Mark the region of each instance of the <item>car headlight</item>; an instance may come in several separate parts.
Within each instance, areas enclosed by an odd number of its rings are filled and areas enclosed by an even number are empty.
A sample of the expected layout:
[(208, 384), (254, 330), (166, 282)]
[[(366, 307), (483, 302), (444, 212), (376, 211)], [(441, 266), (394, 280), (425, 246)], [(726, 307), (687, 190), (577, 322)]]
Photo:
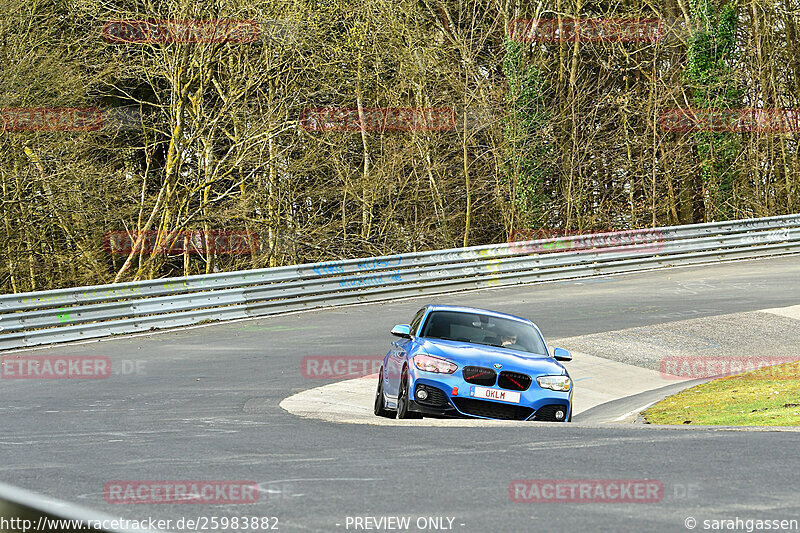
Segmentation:
[(420, 354), (413, 357), (414, 364), (420, 370), (428, 372), (450, 374), (454, 373), (458, 367), (456, 364), (450, 361), (424, 354)]
[(541, 388), (552, 389), (550, 390), (568, 392), (571, 388), (571, 379), (565, 375), (560, 375), (558, 376), (541, 376), (537, 377), (537, 382)]

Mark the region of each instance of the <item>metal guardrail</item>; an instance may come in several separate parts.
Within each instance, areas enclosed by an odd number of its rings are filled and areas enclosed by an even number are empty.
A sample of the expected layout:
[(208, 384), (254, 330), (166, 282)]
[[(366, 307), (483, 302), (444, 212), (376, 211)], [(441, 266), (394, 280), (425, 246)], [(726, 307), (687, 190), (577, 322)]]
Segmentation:
[(606, 233), (338, 261), (215, 274), (16, 294), (0, 295), (0, 350), (196, 324), (205, 321), (254, 317), (300, 310), (461, 290), (544, 281), (765, 256), (800, 253), (800, 214), (774, 217)]
[(0, 533), (24, 533), (34, 531), (52, 533), (73, 533), (90, 531), (112, 533), (160, 533), (155, 530), (138, 529), (132, 526), (140, 522), (136, 520), (128, 520), (94, 511), (6, 484), (0, 482)]

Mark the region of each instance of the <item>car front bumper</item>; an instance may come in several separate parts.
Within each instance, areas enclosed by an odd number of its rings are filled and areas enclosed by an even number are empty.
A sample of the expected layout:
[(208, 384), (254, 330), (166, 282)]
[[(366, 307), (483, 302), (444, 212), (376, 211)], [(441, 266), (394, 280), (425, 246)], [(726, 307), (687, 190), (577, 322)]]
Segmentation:
[[(421, 413), (426, 416), (439, 417), (524, 420), (565, 421), (570, 419), (572, 399), (572, 389), (568, 392), (560, 392), (542, 388), (534, 381), (526, 391), (520, 391), (520, 403), (476, 399), (470, 395), (475, 385), (466, 382), (459, 374), (443, 375), (418, 371), (409, 381), (410, 410)], [(425, 400), (420, 399), (416, 393), (423, 388), (428, 394)]]

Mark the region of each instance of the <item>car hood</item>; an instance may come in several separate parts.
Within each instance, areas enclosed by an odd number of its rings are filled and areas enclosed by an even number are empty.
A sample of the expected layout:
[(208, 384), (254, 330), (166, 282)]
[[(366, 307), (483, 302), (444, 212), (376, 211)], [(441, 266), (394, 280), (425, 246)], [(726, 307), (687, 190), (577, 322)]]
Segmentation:
[(567, 374), (566, 369), (552, 357), (544, 355), (538, 355), (525, 352), (518, 352), (504, 348), (480, 345), (456, 341), (449, 341), (437, 339), (419, 339), (419, 349), (417, 353), (425, 353), (429, 355), (446, 358), (453, 361), (462, 367), (469, 365), (492, 367), (497, 363), (502, 365), (501, 370), (515, 371), (535, 375), (560, 375)]

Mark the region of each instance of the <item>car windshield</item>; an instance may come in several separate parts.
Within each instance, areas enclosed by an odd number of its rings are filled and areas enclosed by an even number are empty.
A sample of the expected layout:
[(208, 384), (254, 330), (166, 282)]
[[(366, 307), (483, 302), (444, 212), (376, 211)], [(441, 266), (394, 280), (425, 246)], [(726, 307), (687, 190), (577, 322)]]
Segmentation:
[(526, 352), (539, 355), (546, 355), (546, 350), (541, 336), (535, 328), (528, 324), (514, 320), (476, 313), (451, 311), (433, 311), (429, 315), (424, 325), (420, 336), (428, 338), (458, 341), (499, 347)]

